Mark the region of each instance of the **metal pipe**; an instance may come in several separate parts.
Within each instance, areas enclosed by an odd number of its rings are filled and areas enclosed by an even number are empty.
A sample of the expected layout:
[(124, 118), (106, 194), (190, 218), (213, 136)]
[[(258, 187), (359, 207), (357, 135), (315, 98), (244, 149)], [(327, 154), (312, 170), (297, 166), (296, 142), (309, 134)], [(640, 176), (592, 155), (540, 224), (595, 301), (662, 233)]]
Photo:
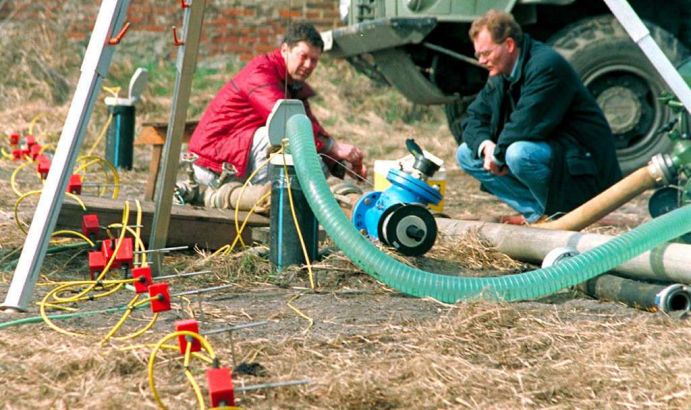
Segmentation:
[[(437, 223), (440, 233), (448, 235), (457, 236), (476, 231), (485, 238), (499, 251), (519, 260), (539, 264), (552, 249), (559, 247), (572, 247), (581, 253), (599, 246), (614, 238), (613, 236), (556, 230), (549, 230), (532, 227), (473, 221), (467, 221), (438, 218)], [(630, 278), (687, 284), (691, 284), (691, 245), (673, 243), (669, 243), (653, 249), (623, 263), (615, 268), (616, 272)]]
[(578, 285), (578, 289), (590, 296), (605, 301), (620, 302), (635, 308), (652, 311), (660, 311), (668, 313), (681, 312), (688, 312), (691, 307), (691, 295), (686, 287), (680, 284), (666, 285), (642, 282), (609, 274), (604, 274)]

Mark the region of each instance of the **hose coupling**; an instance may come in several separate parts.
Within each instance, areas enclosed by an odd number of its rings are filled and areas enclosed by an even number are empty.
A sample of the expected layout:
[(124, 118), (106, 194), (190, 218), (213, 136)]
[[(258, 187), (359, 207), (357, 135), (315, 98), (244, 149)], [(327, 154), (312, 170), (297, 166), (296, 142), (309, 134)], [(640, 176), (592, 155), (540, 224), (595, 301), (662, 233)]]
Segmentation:
[(673, 312), (681, 312), (688, 313), (691, 308), (691, 289), (687, 286), (680, 284), (673, 284), (666, 287), (656, 294), (655, 299), (655, 304), (661, 311), (666, 313)]
[(661, 153), (653, 156), (648, 164), (648, 171), (655, 181), (658, 186), (668, 185), (676, 183), (678, 175), (677, 170), (670, 155)]

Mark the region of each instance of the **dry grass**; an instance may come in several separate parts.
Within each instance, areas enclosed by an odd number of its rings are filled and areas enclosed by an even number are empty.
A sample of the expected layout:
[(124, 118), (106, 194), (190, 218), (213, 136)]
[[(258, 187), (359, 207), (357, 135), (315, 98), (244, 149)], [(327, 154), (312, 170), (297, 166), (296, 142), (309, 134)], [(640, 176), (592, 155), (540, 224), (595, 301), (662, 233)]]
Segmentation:
[[(38, 324), (0, 328), (0, 406), (9, 409), (91, 409), (156, 408), (147, 384), (146, 363), (152, 344), (173, 329), (173, 320), (192, 317), (202, 320), (202, 330), (259, 320), (270, 320), (267, 326), (209, 338), (225, 366), (252, 361), (268, 370), (265, 376), (235, 375), (236, 384), (309, 378), (310, 385), (240, 394), (238, 404), (246, 408), (382, 409), (405, 408), (584, 408), (658, 408), (685, 409), (691, 407), (691, 331), (686, 321), (672, 320), (664, 315), (639, 312), (614, 304), (571, 298), (571, 294), (561, 294), (549, 301), (511, 304), (461, 303), (454, 305), (404, 297), (366, 275), (337, 251), (313, 266), (319, 288), (310, 292), (307, 271), (301, 267), (273, 273), (264, 249), (250, 248), (228, 256), (214, 257), (203, 251), (172, 254), (163, 261), (167, 273), (212, 270), (210, 274), (172, 281), (174, 291), (234, 284), (224, 291), (175, 300), (173, 311), (163, 315), (153, 330), (135, 341), (140, 346), (125, 350), (127, 344), (119, 341), (101, 348), (97, 343), (118, 317), (114, 315), (58, 323), (91, 336), (79, 338), (64, 336)], [(438, 108), (414, 107), (390, 89), (381, 88), (354, 72), (346, 63), (326, 60), (312, 83), (321, 94), (312, 107), (327, 129), (336, 136), (364, 147), (370, 159), (393, 159), (405, 155), (404, 138), (413, 136), (423, 147), (446, 159), (449, 176), (447, 207), (451, 215), (506, 213), (506, 209), (478, 190), (475, 182), (453, 170), (453, 142)], [(35, 31), (4, 26), (0, 40), (0, 64), (5, 74), (0, 82), (0, 119), (4, 131), (25, 131), (33, 118), (40, 114), (36, 127), (43, 142), (56, 141), (77, 78), (78, 55), (62, 36), (46, 35), (70, 24), (70, 15), (63, 19), (38, 22)], [(531, 269), (497, 252), (474, 231), (458, 239), (440, 238), (431, 252), (420, 258), (399, 258), (403, 262), (436, 272), (472, 276), (505, 275)], [(165, 120), (171, 103), (167, 89), (173, 90), (169, 64), (164, 58), (141, 62), (139, 57), (119, 59), (111, 81), (122, 86), (136, 66), (146, 65), (157, 73), (139, 111), (140, 119)], [(17, 163), (0, 161), (0, 185), (7, 194), (0, 202), (0, 258), (3, 294), (13, 269), (12, 261), (25, 240), (12, 222), (13, 195), (9, 195), (9, 176)], [(174, 354), (165, 354), (156, 369), (158, 385), (169, 408), (193, 408), (197, 405)], [(190, 117), (198, 114), (233, 67), (234, 61), (200, 62), (201, 67), (221, 67), (205, 70), (197, 82)], [(84, 277), (87, 263), (83, 253), (67, 252), (46, 258), (40, 282)], [(593, 232), (617, 233), (644, 220), (642, 200), (622, 212), (624, 224), (593, 228)], [(146, 175), (144, 165), (124, 177), (133, 182), (126, 194), (136, 196)], [(105, 109), (98, 105), (88, 130), (87, 145), (105, 120)], [(130, 296), (121, 294), (107, 301), (86, 303), (79, 308), (86, 310), (125, 303)], [(143, 310), (124, 330), (131, 330), (149, 315)], [(146, 164), (148, 152), (138, 150), (136, 163)], [(15, 313), (1, 318), (2, 322), (28, 316)], [(203, 386), (202, 367), (193, 367)], [(37, 299), (49, 287), (37, 286)], [(23, 183), (32, 184), (31, 175), (23, 175)], [(22, 212), (30, 219), (32, 208)]]
[[(687, 324), (662, 317), (638, 314), (631, 316), (572, 303), (552, 308), (534, 305), (491, 305), (480, 303), (443, 308), (437, 319), (380, 322), (376, 328), (361, 327), (356, 334), (321, 337), (293, 328), (265, 337), (239, 333), (233, 346), (237, 359), (259, 363), (269, 372), (267, 377), (239, 376), (236, 385), (276, 380), (309, 379), (312, 384), (239, 396), (239, 404), (250, 408), (331, 408), (337, 409), (426, 408), (687, 408), (691, 398), (691, 352), (687, 342), (691, 334)], [(144, 347), (128, 351), (95, 347), (93, 341), (68, 338), (36, 328), (19, 328), (0, 342), (0, 383), (12, 387), (7, 408), (122, 408), (136, 401), (138, 408), (152, 408), (145, 375), (145, 362), (150, 350)], [(173, 408), (194, 408), (194, 399), (174, 355), (166, 354), (173, 361), (162, 360), (156, 375), (165, 401)], [(226, 337), (211, 337), (211, 341), (224, 363), (228, 364), (233, 353)], [(318, 320), (323, 312), (314, 307), (310, 313)], [(35, 341), (31, 345), (22, 342), (29, 336)]]

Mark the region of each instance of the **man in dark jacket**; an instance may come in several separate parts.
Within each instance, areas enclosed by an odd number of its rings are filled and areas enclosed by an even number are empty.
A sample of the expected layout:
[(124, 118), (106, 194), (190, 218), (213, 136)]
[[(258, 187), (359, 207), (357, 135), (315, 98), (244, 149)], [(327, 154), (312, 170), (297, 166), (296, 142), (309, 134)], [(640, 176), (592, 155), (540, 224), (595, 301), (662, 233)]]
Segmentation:
[(321, 36), (312, 24), (299, 22), (289, 27), (281, 46), (272, 52), (254, 58), (225, 85), (208, 105), (190, 140), (189, 151), (197, 157), (193, 166), (197, 180), (205, 185), (214, 184), (219, 185), (219, 178), (226, 180), (226, 174), (233, 181), (245, 181), (250, 174), (256, 171), (251, 183), (262, 184), (268, 181), (267, 167), (260, 167), (268, 156), (269, 144), (268, 135), (265, 125), (274, 104), (279, 99), (299, 99), (303, 102), (306, 113), (312, 122), (317, 150), (336, 160), (350, 163), (354, 173), (366, 177), (362, 151), (353, 145), (336, 140), (325, 131), (311, 112), (307, 99), (315, 94), (311, 87), (305, 82), (317, 66), (324, 46)]
[(462, 169), (481, 182), (482, 188), (488, 191), (520, 213), (514, 217), (505, 218), (503, 222), (522, 224), (537, 222), (542, 219), (572, 210), (610, 186), (621, 178), (611, 131), (605, 118), (596, 102), (567, 61), (550, 47), (526, 36), (511, 15), (501, 11), (491, 10), (472, 23), (470, 31), (477, 59), (489, 72), (489, 79), (467, 111), (467, 116), (463, 123), (463, 144), (457, 149), (457, 159)]

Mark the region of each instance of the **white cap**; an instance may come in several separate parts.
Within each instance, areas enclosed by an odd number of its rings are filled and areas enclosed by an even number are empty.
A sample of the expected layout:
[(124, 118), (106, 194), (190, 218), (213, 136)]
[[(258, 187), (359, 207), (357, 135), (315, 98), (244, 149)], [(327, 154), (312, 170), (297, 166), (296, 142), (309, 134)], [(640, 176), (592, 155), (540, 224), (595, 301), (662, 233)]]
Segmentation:
[(110, 97), (105, 97), (105, 104), (111, 106), (119, 105), (130, 106), (134, 105), (139, 99), (148, 81), (148, 71), (144, 68), (139, 67), (132, 76), (129, 84), (128, 93), (128, 98)]

